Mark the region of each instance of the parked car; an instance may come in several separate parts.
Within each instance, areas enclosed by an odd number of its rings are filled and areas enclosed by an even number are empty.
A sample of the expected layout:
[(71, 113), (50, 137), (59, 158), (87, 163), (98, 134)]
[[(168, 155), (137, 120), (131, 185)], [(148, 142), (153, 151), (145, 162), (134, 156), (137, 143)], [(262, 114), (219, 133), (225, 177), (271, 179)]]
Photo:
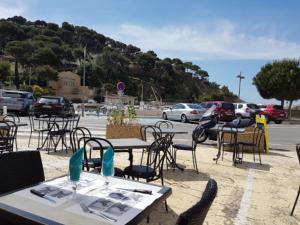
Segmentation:
[(209, 102), (204, 102), (200, 104), (203, 107), (207, 109), (209, 109), (212, 105), (216, 105), (216, 107), (215, 111), (217, 114), (217, 115), (216, 119), (219, 121), (233, 121), (231, 120), (235, 119), (235, 109), (233, 103), (222, 101), (207, 101)]
[(286, 115), (286, 114), (282, 106), (280, 105), (266, 105), (266, 107), (261, 107), (262, 111), (261, 110), (260, 114), (265, 116), (267, 123), (271, 122), (269, 121), (273, 121), (277, 124), (281, 124), (284, 119), (285, 121)]
[(0, 108), (3, 109), (3, 106), (7, 106), (7, 110), (10, 111), (15, 111), (13, 112), (28, 114), (29, 111), (31, 107), (36, 101), (36, 99), (31, 92), (22, 91), (8, 90), (0, 90)]
[(63, 116), (71, 116), (75, 114), (75, 111), (72, 103), (65, 98), (60, 96), (41, 96), (35, 104), (33, 109), (35, 117), (39, 117), (42, 115), (46, 115), (50, 116), (54, 115)]
[(261, 111), (258, 106), (258, 105), (251, 103), (234, 103), (235, 110), (235, 114), (237, 118), (255, 118), (256, 114), (257, 114)]
[(206, 109), (199, 105), (200, 104), (184, 103), (179, 103), (175, 105), (175, 106), (168, 109), (163, 110), (162, 117), (163, 119), (168, 120), (179, 120), (184, 123), (189, 121), (198, 120), (201, 118)]

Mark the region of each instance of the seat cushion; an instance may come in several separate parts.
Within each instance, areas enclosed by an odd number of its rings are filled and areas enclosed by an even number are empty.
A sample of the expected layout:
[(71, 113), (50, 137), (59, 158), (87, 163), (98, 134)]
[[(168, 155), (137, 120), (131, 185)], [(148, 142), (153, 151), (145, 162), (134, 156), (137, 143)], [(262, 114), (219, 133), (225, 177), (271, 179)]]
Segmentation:
[(126, 175), (138, 178), (143, 178), (145, 179), (153, 177), (156, 175), (154, 170), (153, 168), (141, 165), (132, 165), (134, 166), (129, 166), (124, 169), (124, 171), (125, 175)]
[(173, 146), (175, 149), (182, 150), (187, 150), (192, 151), (193, 149), (194, 148), (190, 145), (184, 144), (173, 144)]
[(97, 167), (101, 167), (102, 163), (102, 162), (101, 158), (91, 158), (89, 159), (88, 160), (88, 165), (93, 168)]

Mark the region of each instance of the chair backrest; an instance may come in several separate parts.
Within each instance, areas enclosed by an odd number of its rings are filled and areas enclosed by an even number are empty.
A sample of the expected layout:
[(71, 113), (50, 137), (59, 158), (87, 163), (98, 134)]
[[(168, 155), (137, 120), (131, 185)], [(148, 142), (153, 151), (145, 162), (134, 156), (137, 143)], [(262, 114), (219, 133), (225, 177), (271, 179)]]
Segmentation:
[(107, 146), (111, 147), (114, 151), (114, 148), (112, 144), (108, 140), (103, 138), (89, 137), (81, 137), (78, 142), (78, 146), (83, 146), (84, 150), (84, 167), (86, 167), (89, 172), (88, 156), (87, 152), (89, 148), (89, 153), (90, 157), (91, 155), (92, 150), (93, 150), (89, 144), (92, 142), (93, 143), (93, 147), (97, 149), (96, 151), (99, 152), (99, 158), (102, 159), (104, 151), (107, 149)]
[(154, 140), (158, 139), (158, 138), (162, 137), (161, 130), (159, 127), (151, 125), (145, 125), (147, 126), (142, 126), (140, 130), (141, 136), (144, 141), (145, 141), (149, 140), (148, 136), (152, 136)]
[(8, 114), (5, 116), (5, 120), (9, 120), (15, 122), (16, 123), (20, 123), (20, 119), (19, 116), (18, 116), (14, 114)]
[(296, 146), (296, 150), (299, 163), (300, 165), (300, 144), (297, 144)]
[[(162, 178), (163, 170), (163, 166), (167, 151), (171, 144), (172, 139), (171, 135), (165, 135), (165, 136), (155, 139), (148, 149), (147, 153), (148, 153), (147, 157), (146, 166), (146, 171), (150, 173), (150, 168), (153, 169), (152, 177), (151, 177), (147, 180), (150, 181), (156, 180)], [(163, 184), (163, 179), (162, 181), (162, 186)]]
[(204, 127), (203, 129), (202, 125), (199, 125), (193, 130), (192, 135), (192, 145), (194, 150), (196, 149), (198, 142), (198, 138), (199, 140), (200, 135), (202, 135), (204, 131)]
[(163, 128), (167, 129), (174, 128), (173, 123), (169, 121), (158, 121), (153, 125), (155, 126), (160, 128), (161, 129), (165, 129)]
[(0, 153), (5, 152), (9, 152), (13, 151), (14, 142), (16, 138), (17, 131), (17, 127), (15, 123), (12, 121), (0, 121)]
[(0, 195), (7, 192), (12, 191), (32, 185), (36, 184), (45, 180), (43, 167), (39, 151), (20, 151), (18, 152), (13, 152), (0, 154), (0, 176), (3, 180), (0, 184)]
[(216, 196), (218, 188), (216, 181), (214, 179), (210, 179), (207, 184), (204, 192), (199, 202), (198, 202), (193, 206), (189, 209), (180, 215), (177, 221), (176, 225), (199, 225), (203, 224), (203, 223), (212, 203)]
[(84, 147), (79, 145), (79, 139), (83, 137), (89, 138), (92, 137), (90, 130), (84, 127), (75, 127), (77, 128), (73, 128), (70, 133), (70, 140), (71, 148), (73, 152), (73, 153), (79, 149), (80, 147)]

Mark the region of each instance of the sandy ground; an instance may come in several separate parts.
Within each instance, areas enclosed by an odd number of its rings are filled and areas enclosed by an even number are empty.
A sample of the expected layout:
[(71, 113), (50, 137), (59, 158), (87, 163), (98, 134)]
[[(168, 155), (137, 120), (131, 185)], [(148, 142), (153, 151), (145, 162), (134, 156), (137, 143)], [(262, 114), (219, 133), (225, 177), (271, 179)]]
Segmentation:
[[(299, 164), (297, 159), (295, 150), (274, 149), (268, 154), (262, 155), (262, 159), (263, 165), (259, 165), (258, 160), (254, 164), (252, 154), (245, 154), (243, 164), (234, 167), (231, 160), (232, 152), (225, 152), (224, 159), (217, 164), (212, 160), (215, 156), (217, 151), (215, 146), (201, 145), (197, 147), (197, 158), (199, 170), (199, 175), (192, 168), (191, 154), (188, 152), (180, 152), (177, 157), (179, 162), (187, 166), (186, 170), (182, 172), (178, 170), (172, 171), (164, 171), (165, 185), (171, 187), (173, 193), (168, 199), (169, 212), (165, 212), (164, 203), (151, 213), (149, 225), (171, 225), (175, 224), (179, 214), (187, 209), (199, 200), (209, 178), (215, 179), (218, 184), (218, 194), (208, 214), (204, 224), (253, 224), (257, 225), (264, 224), (280, 225), (293, 224), (300, 224), (300, 202), (296, 209), (293, 218), (289, 215), (293, 205), (300, 182), (299, 179)], [(63, 151), (53, 152), (48, 155), (46, 151), (41, 151), (42, 158), (46, 177), (48, 179), (67, 173), (67, 168), (69, 155)], [(128, 165), (128, 154), (116, 154), (116, 165), (121, 168)], [(27, 149), (27, 139), (20, 139), (18, 144), (20, 149)], [(135, 162), (139, 164), (140, 154), (141, 150), (135, 150), (134, 155)], [(146, 220), (140, 224), (147, 225)], [(34, 140), (32, 146), (36, 146)]]

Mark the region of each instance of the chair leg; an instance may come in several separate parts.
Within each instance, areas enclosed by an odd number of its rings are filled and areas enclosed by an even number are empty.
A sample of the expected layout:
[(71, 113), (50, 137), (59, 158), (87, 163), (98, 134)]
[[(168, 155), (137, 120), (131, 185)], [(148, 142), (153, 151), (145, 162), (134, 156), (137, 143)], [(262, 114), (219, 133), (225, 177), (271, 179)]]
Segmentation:
[(193, 151), (194, 153), (193, 154), (194, 158), (193, 156), (194, 160), (195, 167), (197, 174), (199, 173), (197, 163), (196, 153), (197, 152)]
[(167, 213), (168, 211), (168, 209), (167, 200), (165, 200), (165, 209)]
[(255, 148), (256, 147), (252, 146), (253, 158), (255, 163)]
[(298, 191), (293, 207), (290, 215), (293, 216), (294, 211), (299, 197), (300, 191), (300, 185)]
[(224, 146), (221, 146), (222, 150), (222, 160), (223, 162), (224, 152)]
[[(32, 132), (31, 130), (30, 135), (28, 144), (28, 148), (30, 146), (32, 134)], [(39, 146), (38, 145), (38, 147), (39, 147)]]
[(261, 157), (260, 146), (258, 148), (259, 159), (260, 161), (260, 165), (262, 165), (261, 161)]

